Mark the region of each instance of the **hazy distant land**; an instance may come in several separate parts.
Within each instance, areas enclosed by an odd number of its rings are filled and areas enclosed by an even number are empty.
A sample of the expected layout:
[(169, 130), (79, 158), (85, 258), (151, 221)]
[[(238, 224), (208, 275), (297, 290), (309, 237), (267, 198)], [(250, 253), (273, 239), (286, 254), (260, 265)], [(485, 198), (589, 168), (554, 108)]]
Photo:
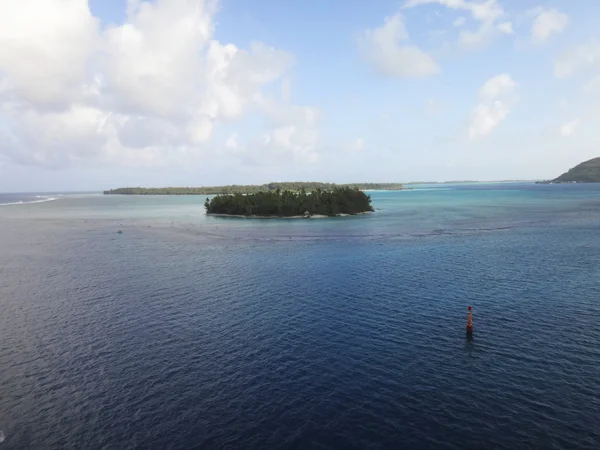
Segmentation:
[(332, 190), (336, 188), (349, 188), (363, 190), (385, 190), (394, 191), (406, 189), (403, 184), (397, 183), (362, 183), (340, 184), (317, 182), (273, 182), (268, 184), (256, 185), (234, 185), (203, 187), (173, 187), (153, 188), (131, 187), (113, 189), (104, 191), (104, 195), (205, 195), (234, 194), (238, 193), (245, 194), (251, 194), (261, 192), (268, 192), (277, 190), (286, 191), (299, 192), (303, 189), (310, 192), (317, 189), (326, 190)]

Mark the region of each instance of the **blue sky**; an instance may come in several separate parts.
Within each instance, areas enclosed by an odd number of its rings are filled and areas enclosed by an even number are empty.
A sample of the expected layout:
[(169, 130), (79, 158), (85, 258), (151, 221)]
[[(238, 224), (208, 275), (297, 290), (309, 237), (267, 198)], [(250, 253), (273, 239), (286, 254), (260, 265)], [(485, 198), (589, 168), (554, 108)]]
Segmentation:
[(126, 1), (122, 0), (26, 0), (0, 4), (0, 82), (0, 191), (100, 189), (128, 185), (209, 185), (235, 183), (260, 183), (277, 180), (377, 181), (533, 179), (554, 177), (578, 162), (600, 155), (597, 135), (600, 91), (600, 4), (591, 0), (577, 2), (516, 0), (418, 0), (366, 2), (359, 1), (187, 0)]

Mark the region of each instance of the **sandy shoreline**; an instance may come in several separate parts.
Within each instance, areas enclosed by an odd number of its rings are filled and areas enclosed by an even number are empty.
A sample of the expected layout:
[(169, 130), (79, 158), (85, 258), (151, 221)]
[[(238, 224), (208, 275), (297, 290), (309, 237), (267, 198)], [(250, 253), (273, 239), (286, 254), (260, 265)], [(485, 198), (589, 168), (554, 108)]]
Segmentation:
[[(233, 218), (256, 219), (303, 219), (305, 218), (302, 216), (247, 216), (241, 215), (223, 214), (207, 213), (206, 216), (219, 217)], [(363, 215), (373, 213), (369, 211), (353, 214), (340, 214), (333, 216), (314, 214), (307, 219), (321, 219), (341, 217), (347, 217)]]

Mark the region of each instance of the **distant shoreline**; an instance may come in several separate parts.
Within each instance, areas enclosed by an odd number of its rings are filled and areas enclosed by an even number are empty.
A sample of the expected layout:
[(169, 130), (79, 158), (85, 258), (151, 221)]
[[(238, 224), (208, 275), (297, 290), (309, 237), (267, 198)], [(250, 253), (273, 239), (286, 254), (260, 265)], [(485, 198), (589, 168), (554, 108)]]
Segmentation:
[(255, 194), (261, 192), (275, 192), (279, 191), (302, 192), (310, 192), (318, 190), (329, 191), (338, 188), (349, 188), (363, 190), (401, 190), (406, 189), (402, 183), (363, 183), (341, 184), (318, 182), (273, 182), (260, 185), (237, 185), (215, 186), (193, 187), (167, 187), (155, 188), (129, 187), (113, 189), (103, 191), (103, 195), (219, 195), (242, 194)]
[(420, 181), (406, 182), (402, 184), (407, 185), (433, 184), (485, 184), (508, 183), (526, 183), (540, 181), (536, 179), (526, 179), (522, 180), (516, 179), (514, 180), (468, 180), (446, 181)]
[(395, 192), (415, 189), (422, 185), (480, 184), (513, 183), (535, 183), (541, 180), (490, 180), (482, 181), (474, 180), (452, 181), (414, 181), (402, 183), (351, 183), (341, 184), (321, 182), (280, 182), (257, 185), (236, 185), (193, 187), (160, 187), (156, 188), (148, 187), (130, 187), (105, 190), (101, 194), (108, 195), (150, 195), (173, 196), (198, 195), (214, 195), (251, 194), (261, 192), (273, 192), (279, 189), (283, 191), (299, 192), (303, 190), (310, 192), (317, 189), (330, 190), (339, 187), (350, 187), (366, 192)]

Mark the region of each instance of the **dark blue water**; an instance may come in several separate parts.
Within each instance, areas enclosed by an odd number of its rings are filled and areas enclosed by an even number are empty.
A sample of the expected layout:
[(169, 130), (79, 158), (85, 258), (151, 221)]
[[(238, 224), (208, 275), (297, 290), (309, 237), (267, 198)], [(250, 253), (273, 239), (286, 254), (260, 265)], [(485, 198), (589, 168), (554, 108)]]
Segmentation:
[[(240, 221), (204, 217), (194, 198), (76, 198), (3, 209), (0, 213), (0, 425), (5, 437), (0, 449), (43, 448), (171, 449), (190, 448), (361, 448), (498, 448), (600, 448), (600, 188), (573, 186), (462, 186), (421, 192), (373, 193), (375, 215), (334, 221)], [(475, 332), (472, 343), (465, 339), (466, 305), (473, 304)]]

